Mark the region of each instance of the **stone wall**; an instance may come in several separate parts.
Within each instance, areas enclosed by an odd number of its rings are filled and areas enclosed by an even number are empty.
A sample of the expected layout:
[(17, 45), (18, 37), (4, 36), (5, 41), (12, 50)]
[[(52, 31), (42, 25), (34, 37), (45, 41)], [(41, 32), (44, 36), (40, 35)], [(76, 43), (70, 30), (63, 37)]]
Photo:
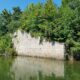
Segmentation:
[(37, 38), (31, 37), (31, 35), (25, 32), (21, 32), (19, 29), (18, 31), (14, 33), (12, 41), (13, 41), (14, 47), (15, 48), (17, 53), (19, 54), (17, 55), (31, 56), (42, 57), (49, 58), (60, 59), (64, 59), (64, 43), (54, 42), (55, 43), (49, 42), (44, 39), (42, 43), (40, 43), (40, 38)]

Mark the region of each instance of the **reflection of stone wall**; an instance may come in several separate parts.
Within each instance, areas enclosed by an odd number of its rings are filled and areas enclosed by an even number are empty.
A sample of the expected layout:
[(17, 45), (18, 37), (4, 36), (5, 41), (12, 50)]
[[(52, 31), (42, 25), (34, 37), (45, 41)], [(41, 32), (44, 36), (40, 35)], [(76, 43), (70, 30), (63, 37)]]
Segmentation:
[(31, 58), (21, 57), (17, 57), (12, 65), (11, 70), (11, 71), (14, 75), (15, 76), (15, 80), (30, 80), (28, 79), (32, 76), (33, 77), (37, 77), (37, 80), (38, 80), (39, 76), (39, 72), (41, 72), (44, 78), (44, 76), (51, 76), (53, 73), (56, 78), (59, 77), (64, 78), (64, 62), (62, 61), (56, 61), (45, 59)]
[(30, 56), (45, 57), (59, 59), (64, 59), (64, 44), (63, 43), (55, 42), (54, 43), (48, 42), (44, 40), (43, 41), (41, 45), (39, 41), (40, 41), (40, 38), (34, 38), (29, 35), (31, 34), (28, 34), (25, 32), (22, 33), (19, 29), (18, 31), (14, 33), (14, 37), (15, 36), (12, 40), (13, 40), (14, 46), (15, 47), (18, 54), (19, 55), (26, 55)]

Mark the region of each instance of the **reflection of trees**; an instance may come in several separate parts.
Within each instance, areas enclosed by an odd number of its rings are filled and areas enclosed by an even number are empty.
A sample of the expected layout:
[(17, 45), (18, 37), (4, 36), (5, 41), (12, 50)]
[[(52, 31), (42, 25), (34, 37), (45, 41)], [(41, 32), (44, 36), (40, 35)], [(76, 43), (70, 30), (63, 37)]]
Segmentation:
[(0, 57), (0, 80), (14, 80), (12, 76), (11, 77), (10, 68), (12, 64), (13, 59), (11, 58)]
[(51, 75), (43, 75), (41, 71), (39, 71), (38, 74), (38, 76), (30, 76), (29, 80), (64, 80), (64, 78), (58, 77), (54, 77), (56, 76), (52, 73)]
[(75, 62), (71, 63), (66, 63), (65, 66), (65, 80), (80, 80), (80, 62)]

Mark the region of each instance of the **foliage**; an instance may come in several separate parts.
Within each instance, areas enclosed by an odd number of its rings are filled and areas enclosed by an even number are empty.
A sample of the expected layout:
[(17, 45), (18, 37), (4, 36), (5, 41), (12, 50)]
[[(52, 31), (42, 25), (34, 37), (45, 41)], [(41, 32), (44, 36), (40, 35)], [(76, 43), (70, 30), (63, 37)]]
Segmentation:
[[(79, 16), (80, 12), (80, 0), (62, 0), (62, 5), (59, 7), (58, 7), (54, 4), (53, 0), (45, 0), (47, 1), (43, 4), (41, 3), (33, 4), (33, 3), (26, 7), (27, 8), (23, 11), (21, 11), (19, 7), (15, 7), (14, 6), (13, 11), (12, 13), (8, 11), (5, 8), (0, 15), (0, 35), (1, 37), (0, 41), (1, 49), (6, 50), (6, 47), (7, 43), (5, 44), (3, 44), (5, 40), (5, 43), (7, 39), (6, 35), (12, 34), (13, 33), (19, 28), (20, 28), (25, 31), (31, 34), (32, 36), (37, 37), (39, 36), (41, 38), (40, 41), (44, 40), (42, 39), (44, 38), (49, 41), (55, 41), (64, 42), (66, 47), (66, 52), (70, 54), (73, 53), (80, 53), (79, 50), (80, 52), (80, 14)], [(11, 46), (11, 41), (9, 41), (8, 45), (10, 44)], [(4, 37), (5, 36), (5, 39), (1, 38)], [(12, 48), (10, 45), (9, 48)]]
[(11, 13), (5, 9), (4, 9), (0, 15), (0, 54), (13, 55), (15, 55), (16, 54), (14, 49), (13, 46), (12, 41), (12, 37), (10, 35), (14, 32), (16, 31), (19, 26), (20, 22), (19, 21), (21, 13), (20, 9), (18, 7), (14, 7), (16, 8), (13, 8), (13, 13)]

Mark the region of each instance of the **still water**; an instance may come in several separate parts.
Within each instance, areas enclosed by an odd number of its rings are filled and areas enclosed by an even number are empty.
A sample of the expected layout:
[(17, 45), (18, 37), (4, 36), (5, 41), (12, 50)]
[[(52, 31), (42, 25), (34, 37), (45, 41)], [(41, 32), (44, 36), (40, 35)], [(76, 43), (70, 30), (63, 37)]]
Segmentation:
[(80, 62), (73, 62), (73, 63), (71, 62), (57, 61), (45, 59), (32, 58), (22, 57), (10, 58), (6, 58), (0, 57), (0, 80), (80, 80)]

